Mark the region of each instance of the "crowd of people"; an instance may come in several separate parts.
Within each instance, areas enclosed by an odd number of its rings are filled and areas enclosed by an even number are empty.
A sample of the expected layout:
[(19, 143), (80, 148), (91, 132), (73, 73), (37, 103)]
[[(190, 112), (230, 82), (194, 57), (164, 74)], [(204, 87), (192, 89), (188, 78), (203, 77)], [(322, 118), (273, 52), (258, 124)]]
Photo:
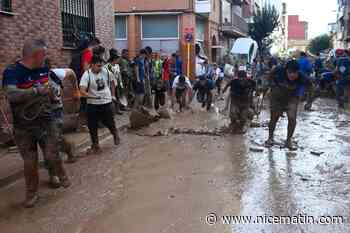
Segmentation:
[(42, 149), (52, 188), (68, 188), (71, 184), (65, 170), (60, 152), (64, 152), (69, 156), (67, 161), (72, 163), (76, 161), (72, 147), (62, 136), (62, 130), (64, 113), (62, 96), (63, 80), (70, 80), (73, 87), (73, 98), (80, 102), (81, 124), (87, 124), (92, 144), (87, 153), (92, 155), (101, 153), (98, 134), (98, 130), (101, 124), (108, 128), (113, 137), (116, 147), (121, 141), (114, 119), (114, 114), (122, 114), (126, 111), (144, 108), (158, 109), (177, 108), (180, 113), (190, 107), (194, 97), (207, 112), (212, 109), (214, 100), (224, 99), (228, 88), (230, 93), (226, 96), (225, 109), (229, 110), (230, 122), (230, 130), (235, 133), (246, 133), (254, 114), (258, 114), (255, 99), (259, 96), (266, 97), (269, 92), (271, 116), (269, 127), (269, 136), (265, 146), (273, 146), (276, 123), (285, 112), (288, 118), (288, 129), (286, 147), (293, 150), (295, 147), (292, 140), (297, 122), (298, 104), (306, 97), (305, 109), (310, 110), (315, 99), (320, 91), (334, 84), (336, 97), (340, 108), (344, 106), (346, 100), (344, 91), (349, 83), (348, 78), (350, 71), (350, 59), (348, 51), (337, 51), (335, 57), (327, 63), (318, 57), (313, 62), (303, 51), (298, 58), (286, 60), (273, 58), (260, 58), (248, 66), (244, 64), (234, 64), (229, 72), (223, 65), (211, 64), (197, 50), (195, 77), (187, 77), (182, 71), (183, 63), (178, 51), (169, 57), (152, 51), (151, 47), (142, 48), (136, 57), (130, 59), (128, 50), (119, 51), (110, 49), (108, 59), (104, 59), (106, 52), (97, 38), (82, 41), (79, 45), (79, 50), (73, 55), (70, 69), (52, 68), (46, 55), (47, 46), (44, 40), (29, 40), (24, 44), (22, 59), (6, 68), (3, 75), (3, 86), (9, 101), (13, 115), (14, 138), (24, 162), (24, 172), (26, 184), (26, 207), (33, 207), (38, 199), (39, 176), (38, 169), (38, 146)]
[(91, 140), (92, 147), (88, 149), (87, 154), (97, 154), (101, 153), (98, 134), (98, 130), (101, 124), (108, 128), (113, 137), (115, 146), (120, 144), (120, 138), (114, 119), (114, 114), (120, 114), (131, 109), (148, 108), (160, 109), (167, 106), (167, 96), (171, 101), (173, 107), (177, 101), (180, 111), (189, 106), (189, 103), (192, 99), (192, 84), (189, 78), (183, 75), (182, 68), (183, 64), (179, 54), (175, 53), (168, 57), (155, 52), (149, 47), (140, 50), (138, 54), (134, 59), (130, 59), (128, 50), (124, 49), (120, 53), (114, 49), (109, 50), (109, 58), (105, 59), (106, 52), (97, 38), (79, 41), (77, 52), (73, 54), (70, 68), (52, 68), (47, 53), (47, 46), (44, 40), (32, 40), (26, 41), (23, 47), (22, 58), (6, 68), (3, 74), (2, 87), (5, 92), (12, 111), (14, 139), (24, 162), (24, 173), (26, 185), (26, 194), (25, 207), (33, 207), (38, 199), (39, 175), (39, 159), (38, 146), (43, 153), (45, 165), (48, 171), (52, 188), (68, 188), (71, 184), (63, 164), (61, 152), (67, 153), (67, 162), (72, 163), (76, 162), (73, 146), (63, 136), (63, 126), (64, 114), (62, 93), (65, 79), (72, 83), (73, 99), (80, 102), (80, 122), (82, 126), (87, 125)]

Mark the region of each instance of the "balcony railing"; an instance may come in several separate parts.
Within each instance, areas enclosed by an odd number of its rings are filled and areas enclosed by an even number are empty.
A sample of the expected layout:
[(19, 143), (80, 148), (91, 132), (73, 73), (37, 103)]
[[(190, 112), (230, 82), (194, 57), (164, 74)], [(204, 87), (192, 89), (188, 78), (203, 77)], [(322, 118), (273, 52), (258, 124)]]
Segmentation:
[(211, 0), (196, 0), (195, 8), (195, 12), (201, 14), (209, 14), (211, 11)]
[(248, 33), (248, 24), (245, 19), (241, 17), (234, 13), (233, 12), (232, 19), (232, 23), (223, 23), (222, 26), (222, 31), (235, 34), (238, 34), (242, 36), (246, 36)]

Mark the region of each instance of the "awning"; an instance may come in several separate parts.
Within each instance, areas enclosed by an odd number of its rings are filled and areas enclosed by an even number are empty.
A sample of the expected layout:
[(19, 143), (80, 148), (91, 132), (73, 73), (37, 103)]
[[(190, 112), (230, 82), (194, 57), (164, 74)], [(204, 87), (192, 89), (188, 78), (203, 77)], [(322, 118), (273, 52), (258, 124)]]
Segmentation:
[(224, 46), (219, 45), (215, 45), (210, 47), (213, 49), (224, 49)]

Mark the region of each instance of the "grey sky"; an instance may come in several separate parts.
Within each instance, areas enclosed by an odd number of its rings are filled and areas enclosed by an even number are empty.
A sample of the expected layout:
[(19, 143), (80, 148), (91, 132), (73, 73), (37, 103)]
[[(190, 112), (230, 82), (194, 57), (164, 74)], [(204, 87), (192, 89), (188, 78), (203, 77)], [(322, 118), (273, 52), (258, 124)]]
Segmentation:
[(336, 18), (336, 12), (337, 6), (337, 0), (284, 0), (287, 4), (288, 15), (295, 14), (300, 15), (302, 20), (309, 21), (309, 39), (319, 35), (327, 32), (328, 23), (335, 22)]

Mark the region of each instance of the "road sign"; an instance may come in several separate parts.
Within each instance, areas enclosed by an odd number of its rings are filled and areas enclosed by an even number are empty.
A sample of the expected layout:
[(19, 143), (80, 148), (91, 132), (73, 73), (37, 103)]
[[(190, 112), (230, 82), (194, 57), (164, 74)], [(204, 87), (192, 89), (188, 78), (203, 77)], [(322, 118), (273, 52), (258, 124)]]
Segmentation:
[(191, 33), (186, 33), (185, 36), (186, 43), (187, 42), (189, 43), (193, 41), (193, 34)]

